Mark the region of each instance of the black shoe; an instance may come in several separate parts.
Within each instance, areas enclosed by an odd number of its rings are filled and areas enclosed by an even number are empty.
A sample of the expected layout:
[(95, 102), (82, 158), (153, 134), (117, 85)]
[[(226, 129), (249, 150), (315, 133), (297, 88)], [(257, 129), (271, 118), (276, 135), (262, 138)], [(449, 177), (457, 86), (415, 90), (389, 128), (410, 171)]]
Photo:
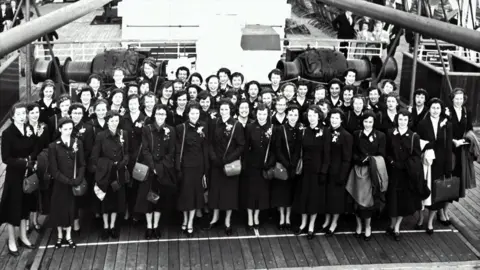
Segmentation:
[(6, 243), (8, 250), (8, 254), (12, 256), (17, 257), (19, 256), (19, 252), (18, 250), (16, 251), (12, 251), (9, 246), (8, 239)]
[(370, 234), (368, 237), (365, 233), (364, 237), (364, 241), (368, 241), (367, 242), (371, 240), (372, 235)]
[(434, 231), (433, 227), (432, 229), (427, 228), (426, 231), (427, 234), (429, 235), (433, 235)]
[(32, 228), (36, 231), (39, 232), (40, 232), (42, 228), (38, 223), (34, 223)]
[(394, 229), (390, 227), (389, 226), (386, 230), (386, 234), (389, 235), (393, 235), (394, 233)]
[(187, 225), (183, 225), (182, 223), (181, 227), (181, 231), (182, 233), (186, 233), (187, 231)]
[(118, 229), (115, 227), (114, 227), (110, 229), (110, 236), (114, 239), (118, 239), (119, 235)]
[(314, 231), (308, 231), (307, 235), (307, 239), (310, 240), (312, 240), (315, 236), (315, 235)]
[(247, 225), (247, 230), (249, 231), (253, 231), (255, 227), (253, 226), (255, 225)]
[(302, 228), (298, 227), (297, 228), (293, 230), (293, 233), (296, 235), (300, 235), (304, 233), (305, 233), (305, 228), (301, 229)]
[(326, 233), (324, 234), (328, 237), (333, 236), (335, 233), (336, 229), (332, 231), (331, 229), (328, 229)]
[(260, 225), (261, 224), (254, 224), (253, 226), (255, 229), (259, 229)]
[(393, 236), (395, 241), (400, 241), (400, 232), (394, 232)]
[(215, 223), (211, 223), (204, 229), (209, 230), (213, 229), (219, 225), (219, 223), (217, 220)]
[(423, 230), (424, 228), (423, 229), (423, 224), (416, 224), (414, 228), (416, 230)]
[(17, 241), (19, 243), (20, 247), (23, 247), (27, 249), (34, 249), (33, 245), (28, 245), (23, 242), (19, 237)]
[(277, 228), (279, 229), (277, 230), (284, 231), (285, 229), (285, 224), (278, 224)]
[(363, 233), (359, 233), (355, 232), (354, 235), (355, 238), (361, 238), (362, 234)]
[(57, 238), (57, 241), (54, 247), (56, 249), (58, 249), (62, 247), (63, 239), (64, 238)]
[(193, 228), (188, 228), (187, 231), (187, 236), (188, 238), (192, 238), (194, 233), (193, 232)]
[(153, 229), (151, 229), (147, 228), (145, 232), (145, 238), (146, 240), (150, 240), (152, 238), (153, 234)]
[(69, 248), (73, 249), (77, 248), (76, 247), (75, 241), (74, 243), (72, 239), (66, 239), (67, 242), (69, 246)]
[(108, 228), (104, 228), (102, 231), (100, 238), (103, 240), (105, 240), (109, 238), (110, 234), (110, 230)]
[(285, 230), (286, 230), (290, 231), (292, 228), (290, 223), (285, 223), (284, 226)]
[(325, 233), (329, 230), (329, 226), (327, 225), (326, 227), (322, 227), (320, 231), (320, 232)]
[(233, 233), (232, 227), (230, 225), (229, 227), (225, 227), (225, 233), (227, 236), (231, 236)]
[(155, 228), (153, 230), (153, 237), (156, 239), (160, 239), (161, 237), (161, 232), (159, 228), (159, 227)]
[(452, 224), (450, 220), (443, 220), (439, 219), (439, 222), (444, 226), (450, 226)]

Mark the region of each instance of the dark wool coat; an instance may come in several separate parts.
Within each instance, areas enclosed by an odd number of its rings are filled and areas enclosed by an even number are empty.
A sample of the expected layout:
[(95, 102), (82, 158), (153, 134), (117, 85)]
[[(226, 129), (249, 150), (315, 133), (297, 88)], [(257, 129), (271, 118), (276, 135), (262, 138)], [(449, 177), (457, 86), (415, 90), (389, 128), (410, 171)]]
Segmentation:
[(38, 121), (41, 122), (45, 123), (49, 123), (49, 119), (54, 115), (59, 112), (58, 110), (56, 101), (54, 99), (48, 106), (45, 104), (43, 99), (41, 99), (37, 101), (37, 105), (38, 103), (40, 107), (40, 117)]
[[(71, 137), (69, 145), (66, 145), (60, 138), (49, 145), (49, 155), (50, 171), (54, 180), (51, 201), (51, 210), (48, 222), (51, 227), (67, 227), (72, 225), (75, 218), (75, 197), (73, 193), (72, 188), (79, 180), (84, 178), (85, 168), (85, 160), (82, 140), (77, 141), (77, 150), (75, 153), (73, 147), (75, 138)], [(76, 163), (76, 175), (74, 175), (75, 165)]]
[(13, 123), (2, 133), (1, 152), (2, 160), (6, 166), (6, 172), (3, 192), (0, 203), (0, 224), (7, 223), (19, 227), (21, 219), (27, 219), (29, 215), (29, 211), (27, 202), (27, 198), (24, 193), (22, 185), (27, 171), (28, 159), (30, 159), (35, 147), (35, 139), (33, 135), (27, 136), (26, 125), (25, 126), (23, 135)]

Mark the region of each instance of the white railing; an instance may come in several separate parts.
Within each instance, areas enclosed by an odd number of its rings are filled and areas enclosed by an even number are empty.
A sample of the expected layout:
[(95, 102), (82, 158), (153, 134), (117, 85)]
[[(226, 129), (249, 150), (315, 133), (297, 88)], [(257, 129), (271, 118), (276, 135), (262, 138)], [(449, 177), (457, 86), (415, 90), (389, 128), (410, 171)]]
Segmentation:
[[(462, 49), (460, 51), (458, 48), (455, 50), (450, 50), (446, 49), (441, 51), (442, 58), (446, 68), (449, 69), (448, 53), (450, 53), (463, 58), (466, 58), (475, 63), (480, 62), (480, 53), (468, 50), (467, 51)], [(418, 56), (421, 60), (429, 63), (439, 68), (442, 68), (442, 62), (439, 55), (438, 50), (434, 49), (419, 49)]]
[[(290, 44), (288, 46), (284, 46), (284, 52), (287, 48), (292, 49), (296, 49), (317, 48), (326, 48), (336, 50), (347, 49), (348, 51), (347, 60), (355, 59), (359, 59), (365, 56), (370, 58), (376, 56), (382, 58), (386, 53), (385, 47), (385, 43), (378, 41), (349, 40), (337, 39), (315, 39), (293, 38), (287, 38)], [(346, 46), (339, 46), (341, 42), (346, 42), (349, 44)]]

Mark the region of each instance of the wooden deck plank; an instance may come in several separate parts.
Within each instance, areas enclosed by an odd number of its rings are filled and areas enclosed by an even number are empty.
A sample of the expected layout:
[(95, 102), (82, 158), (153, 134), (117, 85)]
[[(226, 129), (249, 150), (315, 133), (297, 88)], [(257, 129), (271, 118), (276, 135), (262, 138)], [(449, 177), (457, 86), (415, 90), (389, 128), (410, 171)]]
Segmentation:
[(479, 259), (472, 251), (461, 239), (459, 235), (458, 234), (460, 233), (450, 233), (452, 234), (447, 234), (446, 237), (448, 237), (455, 243), (456, 247), (456, 248), (461, 255), (463, 255), (464, 260), (470, 261), (471, 260), (477, 260)]
[[(169, 265), (168, 269), (180, 269), (181, 265), (180, 264), (179, 245), (178, 241), (173, 241), (169, 243), (168, 248), (168, 261)], [(168, 233), (169, 239), (173, 238), (177, 238), (179, 237), (178, 228), (174, 228), (170, 227), (168, 229)]]
[[(169, 242), (164, 241), (166, 242), (159, 242), (158, 245), (158, 259), (157, 263), (158, 269), (164, 270), (168, 269), (169, 265), (168, 259), (169, 259), (168, 253), (169, 243)], [(165, 229), (163, 229), (162, 236), (163, 239), (168, 239), (169, 237), (169, 230)]]
[[(48, 269), (60, 269), (60, 265), (64, 254), (66, 249), (67, 248), (63, 247), (53, 251), (52, 260), (50, 264)], [(55, 243), (57, 238), (58, 237), (53, 238), (55, 239), (53, 243)], [(11, 269), (13, 268), (8, 268)]]
[(426, 249), (430, 249), (437, 257), (441, 262), (448, 262), (449, 260), (447, 256), (441, 251), (437, 245), (433, 240), (432, 236), (426, 234), (420, 233), (419, 236), (425, 241), (426, 245)]
[(366, 254), (368, 259), (371, 264), (379, 264), (382, 262), (381, 261), (378, 255), (371, 244), (371, 241), (368, 242), (363, 240), (363, 237), (357, 239), (358, 242), (360, 247), (365, 253)]
[[(270, 245), (269, 239), (263, 238), (259, 240), (260, 244), (263, 255), (266, 265), (267, 268), (269, 269), (273, 268), (277, 268), (276, 260)], [(266, 234), (264, 228), (259, 228), (259, 233), (264, 235)]]
[[(236, 267), (234, 267), (233, 257), (230, 246), (229, 240), (219, 240), (218, 242), (220, 249), (220, 251), (224, 269), (232, 270)], [(226, 237), (225, 233), (224, 232), (223, 226), (222, 225), (222, 229), (213, 231), (215, 232), (216, 237)]]
[(93, 269), (103, 269), (105, 264), (108, 245), (98, 245), (96, 249), (94, 258), (93, 263)]
[(351, 236), (346, 237), (350, 244), (357, 257), (359, 260), (360, 264), (369, 264), (370, 262), (367, 256), (364, 251), (361, 247), (358, 241), (360, 241), (356, 238), (352, 236), (354, 235), (349, 235)]
[(376, 234), (375, 236), (377, 243), (382, 243), (378, 245), (381, 246), (391, 263), (400, 263), (401, 261), (391, 244), (393, 244), (390, 242), (394, 241), (391, 237), (387, 237), (385, 233), (380, 233), (382, 234)]
[[(249, 241), (246, 239), (240, 239), (240, 244), (245, 265), (246, 270), (247, 269), (251, 269), (255, 268), (254, 258), (253, 255), (252, 250), (251, 250)], [(244, 227), (245, 226), (239, 226), (237, 230), (237, 234), (240, 235), (246, 235), (247, 233)]]
[[(148, 250), (149, 243), (139, 243), (138, 245), (136, 263), (136, 269), (141, 270), (143, 270), (147, 268)], [(140, 231), (139, 240), (143, 240), (144, 239), (142, 234)]]
[[(198, 239), (196, 242), (195, 240), (189, 242), (190, 246), (189, 244), (190, 251), (189, 249), (190, 257), (190, 263), (191, 269), (197, 270), (201, 270), (201, 263), (200, 254), (199, 243)], [(199, 237), (197, 232), (194, 232), (198, 235), (193, 236), (195, 237)]]
[[(212, 263), (212, 268), (215, 269), (223, 269), (223, 264), (222, 260), (221, 251), (219, 240), (210, 240), (209, 243), (211, 257)], [(218, 237), (217, 228), (210, 229), (207, 233), (209, 237)]]
[(341, 265), (348, 265), (349, 263), (348, 259), (343, 250), (340, 244), (337, 239), (337, 236), (339, 235), (335, 235), (332, 237), (326, 237), (326, 238), (335, 254), (336, 257)]
[(288, 238), (284, 237), (282, 237), (278, 239), (279, 244), (283, 253), (287, 267), (298, 267), (298, 265), (294, 254)]
[[(198, 245), (200, 256), (200, 263), (201, 269), (207, 270), (211, 270), (213, 266), (212, 265), (212, 261), (210, 251), (209, 241), (200, 241), (199, 240)], [(207, 231), (200, 229), (196, 231), (199, 238), (204, 238), (208, 237)]]
[(441, 237), (439, 233), (435, 233), (432, 235), (432, 239), (440, 250), (446, 255), (449, 261), (460, 261), (460, 260), (453, 250), (449, 247), (449, 243), (445, 243), (443, 238)]
[(299, 238), (304, 237), (305, 239), (306, 235), (299, 235), (301, 236), (293, 237), (289, 237), (289, 240), (291, 248), (296, 260), (298, 267), (308, 267), (308, 263), (305, 256), (302, 251), (301, 246), (299, 242)]
[[(282, 249), (278, 240), (278, 238), (273, 238), (273, 237), (268, 239), (270, 244), (270, 247), (273, 253), (277, 267), (280, 268), (284, 268), (288, 267), (287, 263), (284, 256)], [(265, 232), (265, 234), (272, 235), (276, 234), (276, 231), (273, 226), (268, 226), (267, 228), (262, 230), (262, 233)]]
[[(87, 248), (86, 246), (79, 246), (77, 245), (77, 247), (74, 252), (73, 256), (73, 260), (71, 265), (70, 270), (77, 270), (82, 269), (83, 260), (86, 252)], [(79, 235), (75, 235), (74, 240), (77, 244), (82, 242), (86, 242), (88, 238), (88, 232), (94, 230), (90, 227), (93, 226), (92, 222), (88, 222), (86, 225), (82, 224), (82, 230)]]
[[(125, 245), (118, 245), (114, 263), (114, 268), (117, 270), (124, 270), (126, 267), (127, 252), (128, 248), (128, 244), (123, 244)], [(122, 228), (122, 233), (120, 234), (119, 241), (128, 241), (130, 236), (131, 231), (133, 230), (133, 226), (130, 226)]]
[(180, 268), (181, 270), (186, 269), (190, 269), (190, 258), (189, 241), (180, 241), (178, 242), (179, 250), (178, 248), (180, 263)]
[(427, 255), (414, 239), (412, 237), (413, 234), (409, 233), (405, 233), (403, 234), (402, 235), (402, 241), (406, 242), (408, 246), (409, 250), (410, 250), (414, 253), (415, 257), (415, 258), (412, 257), (413, 262), (431, 262), (429, 257)]
[[(138, 249), (138, 243), (134, 243), (127, 244), (126, 258), (125, 269), (136, 269), (136, 265)], [(140, 231), (137, 227), (137, 229), (131, 229), (129, 233), (129, 238), (127, 238), (131, 241), (135, 241), (139, 240), (140, 235)], [(122, 258), (119, 258), (120, 262), (121, 263)]]
[[(117, 244), (107, 245), (106, 255), (105, 257), (104, 270), (111, 269), (115, 269), (116, 270), (115, 265), (118, 252), (119, 245)], [(118, 229), (120, 229), (119, 234), (119, 240), (121, 236), (130, 234), (129, 233), (128, 226), (123, 226)]]
[[(89, 246), (85, 251), (84, 258), (82, 264), (82, 269), (92, 269), (93, 267), (94, 259), (97, 248), (97, 246)], [(90, 230), (88, 236), (87, 243), (94, 243), (98, 242), (99, 238), (100, 229), (99, 229), (97, 224), (101, 221), (98, 220), (92, 220), (89, 230)]]
[(255, 239), (248, 239), (249, 244), (251, 249), (255, 265), (255, 268), (259, 268), (264, 269), (266, 268), (266, 264), (264, 259), (258, 238), (253, 238)]
[(383, 247), (379, 244), (378, 243), (377, 235), (373, 234), (372, 233), (372, 237), (370, 241), (369, 242), (372, 246), (376, 255), (379, 257), (381, 263), (390, 263), (391, 261), (385, 251)]
[[(45, 251), (45, 252), (40, 264), (40, 269), (49, 269), (50, 264), (53, 258), (54, 250), (53, 248), (50, 248)], [(57, 231), (55, 228), (51, 233), (46, 245), (53, 245), (56, 243), (57, 235)]]
[[(36, 253), (31, 266), (30, 265), (30, 269), (39, 269), (43, 258), (46, 251), (46, 249), (38, 249), (36, 252)], [(41, 246), (47, 246), (48, 242), (48, 241), (53, 230), (51, 228), (47, 228), (43, 233), (42, 237), (41, 235), (41, 240), (39, 244)], [(1, 240), (0, 241), (0, 243), (3, 243), (5, 241)], [(0, 238), (1, 239), (1, 235)], [(0, 260), (1, 262), (1, 258)]]
[[(400, 258), (401, 261), (404, 261), (410, 263), (414, 263), (421, 262), (421, 261), (417, 256), (417, 255), (410, 245), (408, 240), (404, 237), (408, 234), (400, 232), (400, 241), (396, 244), (392, 244), (393, 248), (397, 245), (400, 246), (401, 250), (405, 257), (405, 259)], [(402, 257), (402, 254), (398, 254), (396, 255)]]
[(347, 239), (348, 236), (348, 238), (352, 237), (351, 235), (345, 236), (347, 235), (337, 235), (335, 236), (339, 243), (347, 258), (349, 262), (349, 264), (353, 264), (356, 265), (360, 264), (360, 261), (356, 255), (356, 254), (352, 247)]
[[(233, 257), (234, 268), (237, 269), (245, 269), (245, 264), (240, 241), (239, 239), (234, 239), (230, 241), (230, 246)], [(234, 230), (232, 236), (236, 237), (237, 235), (238, 237), (238, 230)]]
[[(73, 262), (75, 250), (68, 247), (64, 247), (65, 250), (64, 253), (59, 269), (70, 269)], [(74, 237), (73, 235), (73, 231), (72, 233), (72, 237)]]
[(465, 261), (469, 260), (468, 255), (467, 257), (468, 251), (468, 247), (466, 250), (464, 245), (458, 245), (458, 242), (453, 239), (459, 237), (450, 237), (449, 235), (453, 234), (457, 234), (453, 232), (451, 233), (443, 233), (438, 235), (448, 246), (455, 254), (457, 256), (459, 261)]
[(321, 237), (317, 237), (318, 240), (322, 247), (322, 248), (325, 252), (327, 259), (331, 266), (332, 265), (339, 265), (340, 263), (339, 261), (335, 255), (334, 251), (332, 248), (330, 244), (327, 240), (327, 238)]
[(149, 242), (148, 245), (148, 250), (147, 265), (147, 269), (158, 269), (158, 242)]

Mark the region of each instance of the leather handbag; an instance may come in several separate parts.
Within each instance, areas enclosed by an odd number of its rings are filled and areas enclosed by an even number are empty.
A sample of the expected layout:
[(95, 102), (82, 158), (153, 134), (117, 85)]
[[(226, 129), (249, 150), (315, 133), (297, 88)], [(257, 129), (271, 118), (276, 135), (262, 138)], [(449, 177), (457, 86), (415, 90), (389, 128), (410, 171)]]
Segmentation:
[[(224, 165), (224, 171), (227, 177), (240, 175), (242, 168), (241, 160), (239, 159), (235, 160), (234, 161)], [(226, 155), (232, 140), (235, 130), (235, 128), (238, 122), (236, 122), (233, 127), (231, 135), (224, 154), (223, 158), (225, 158)]]
[(453, 176), (449, 178), (444, 176), (439, 179), (432, 181), (432, 203), (447, 202), (459, 198), (460, 190), (460, 181), (459, 177)]
[(147, 193), (147, 200), (152, 203), (154, 204), (158, 203), (158, 202), (160, 198), (160, 196), (156, 193), (151, 190)]
[[(280, 180), (288, 180), (288, 173), (287, 169), (280, 163), (278, 161), (275, 165), (275, 166), (273, 169), (274, 178)], [(288, 138), (286, 132), (285, 126), (282, 126), (286, 143), (287, 153), (290, 161), (291, 157), (288, 141)]]
[(23, 192), (27, 194), (30, 194), (39, 188), (39, 181), (38, 177), (36, 173), (34, 173), (29, 176), (24, 178), (23, 183)]
[[(135, 163), (132, 173), (133, 180), (134, 179), (138, 181), (141, 182), (146, 181), (148, 173), (149, 169), (148, 166), (137, 161), (140, 155), (142, 147), (142, 145), (141, 143)], [(153, 141), (153, 136), (152, 139)], [(153, 148), (153, 143), (152, 146)]]
[[(299, 175), (301, 175), (303, 171), (303, 146), (302, 146), (300, 154), (300, 158), (297, 164), (296, 170), (296, 174)], [(305, 128), (302, 133), (302, 141), (305, 134)]]
[[(75, 197), (76, 196), (82, 196), (86, 193), (88, 186), (88, 185), (85, 179), (82, 179), (82, 181), (79, 185), (75, 186), (72, 187), (72, 191)], [(75, 151), (74, 166), (74, 180), (76, 177), (76, 172), (77, 164), (76, 160), (77, 156)]]

